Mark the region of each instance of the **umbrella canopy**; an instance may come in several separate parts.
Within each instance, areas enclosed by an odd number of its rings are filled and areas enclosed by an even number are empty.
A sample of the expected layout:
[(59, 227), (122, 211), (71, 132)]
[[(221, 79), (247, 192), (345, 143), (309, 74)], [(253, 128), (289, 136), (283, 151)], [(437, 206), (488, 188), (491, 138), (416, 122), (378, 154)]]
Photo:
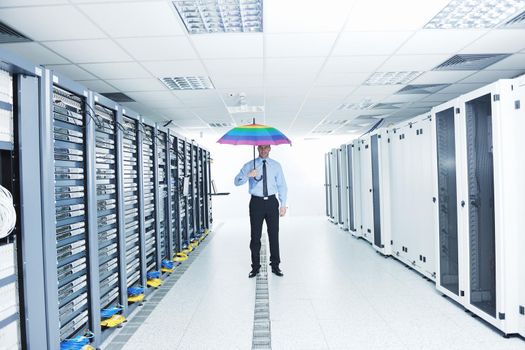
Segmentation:
[(250, 145), (254, 146), (263, 145), (270, 145), (291, 144), (291, 141), (282, 133), (278, 130), (272, 127), (253, 123), (233, 128), (220, 138), (217, 142), (222, 144), (241, 145)]

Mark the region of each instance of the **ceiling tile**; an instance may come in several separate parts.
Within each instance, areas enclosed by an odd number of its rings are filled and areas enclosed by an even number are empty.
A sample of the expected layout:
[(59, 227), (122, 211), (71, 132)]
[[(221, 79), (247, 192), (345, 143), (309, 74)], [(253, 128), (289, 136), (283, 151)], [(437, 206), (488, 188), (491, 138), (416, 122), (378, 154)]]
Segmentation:
[(266, 87), (265, 92), (264, 92), (267, 97), (276, 96), (305, 96), (308, 91), (309, 91), (310, 87), (308, 86), (283, 87), (282, 87), (277, 86), (273, 87)]
[(68, 77), (69, 78), (75, 80), (93, 80), (98, 79), (94, 75), (81, 68), (76, 65), (70, 65), (47, 65), (46, 67)]
[(209, 105), (224, 107), (224, 103), (217, 92), (218, 91), (212, 90), (189, 90), (185, 91), (174, 91), (173, 93), (187, 106), (192, 106), (196, 107), (201, 106), (211, 106)]
[(241, 34), (220, 34), (222, 35), (213, 34), (193, 35), (191, 39), (200, 57), (204, 59), (221, 58), (259, 58), (263, 56), (263, 35), (258, 33), (243, 33)]
[(458, 83), (449, 86), (439, 91), (441, 93), (451, 93), (456, 94), (454, 93), (464, 94), (472, 91), (484, 85), (483, 83)]
[(462, 80), (461, 79), (461, 84), (468, 83), (483, 83), (487, 84), (491, 83), (500, 79), (504, 79), (513, 78), (525, 73), (525, 69), (520, 70), (505, 70), (501, 71), (491, 70), (486, 70), (478, 72)]
[(223, 76), (228, 75), (263, 75), (263, 59), (254, 58), (256, 59), (226, 59), (204, 60), (204, 64), (211, 76), (219, 75)]
[(0, 48), (6, 49), (15, 53), (27, 59), (37, 65), (58, 64), (69, 63), (67, 60), (48, 49), (42, 46), (41, 44), (33, 42), (23, 42), (21, 43), (13, 43), (1, 44)]
[(343, 56), (335, 57), (331, 56), (327, 61), (323, 69), (323, 73), (355, 72), (375, 72), (377, 69), (389, 56)]
[(461, 50), (461, 53), (476, 54), (499, 53), (515, 53), (525, 48), (525, 29), (496, 29), (491, 31), (468, 46)]
[(125, 62), (123, 63), (96, 63), (84, 64), (78, 65), (81, 67), (89, 71), (95, 75), (102, 79), (116, 79), (139, 78), (146, 78), (151, 77), (149, 73), (137, 63), (133, 62)]
[(424, 71), (431, 70), (438, 65), (447, 60), (451, 56), (447, 55), (394, 55), (385, 62), (381, 66), (378, 70), (384, 72), (415, 71)]
[(190, 59), (196, 59), (197, 56), (188, 39), (184, 36), (177, 36), (173, 37), (158, 37), (136, 38), (127, 38), (117, 39), (118, 43), (137, 60), (141, 61), (156, 60), (154, 61), (165, 60)]
[(2, 0), (2, 2), (0, 6), (1, 8), (6, 7), (10, 7), (31, 6), (43, 6), (48, 5), (69, 4), (68, 0)]
[(444, 94), (436, 93), (422, 99), (422, 101), (427, 101), (442, 102), (446, 102), (451, 100), (455, 98), (460, 94), (456, 93), (450, 93)]
[(427, 1), (413, 0), (398, 0), (394, 1), (374, 0), (358, 0), (350, 12), (345, 30), (350, 31), (354, 30), (361, 31), (371, 30), (372, 31), (391, 31), (416, 30), (421, 28), (450, 1), (448, 0)]
[(138, 37), (153, 36), (184, 35), (185, 31), (181, 25), (180, 20), (170, 2), (164, 1), (145, 1), (141, 2), (111, 3), (79, 5), (80, 9), (85, 13), (107, 33), (113, 37)]
[(430, 71), (424, 73), (409, 83), (414, 84), (432, 84), (453, 83), (457, 82), (462, 79), (466, 78), (467, 76), (471, 75), (476, 71)]
[(266, 69), (265, 74), (270, 75), (277, 75), (286, 74), (291, 75), (295, 74), (299, 75), (304, 74), (316, 75), (320, 69), (324, 61), (324, 58), (266, 58)]
[(300, 34), (267, 34), (264, 38), (265, 48), (264, 57), (284, 57), (327, 56), (330, 52), (337, 36), (337, 33), (302, 33)]
[(79, 39), (102, 38), (106, 36), (82, 14), (77, 9), (72, 6), (51, 6), (49, 7), (21, 7), (0, 9), (0, 19), (4, 22), (18, 31), (34, 40), (68, 40)]
[(159, 77), (193, 76), (206, 76), (207, 74), (202, 64), (197, 60), (174, 60), (170, 61), (153, 61), (143, 62), (143, 66), (151, 72), (154, 76)]
[(136, 91), (164, 91), (167, 89), (164, 84), (157, 79), (153, 78), (140, 78), (138, 79), (124, 79), (106, 80), (106, 82), (114, 86), (121, 91), (125, 92)]
[(377, 86), (362, 86), (356, 89), (352, 93), (352, 95), (365, 96), (386, 96), (392, 94), (396, 92), (400, 89), (404, 87), (404, 85), (381, 85)]
[(368, 72), (364, 73), (349, 73), (346, 72), (342, 73), (322, 73), (318, 78), (315, 84), (319, 86), (341, 85), (354, 86), (360, 85), (371, 75)]
[(395, 52), (414, 32), (343, 32), (340, 36), (336, 44), (332, 53), (333, 56), (371, 55), (389, 55)]
[(130, 92), (126, 94), (138, 102), (144, 102), (148, 101), (152, 103), (159, 101), (173, 101), (178, 102), (179, 105), (182, 106), (182, 104), (178, 98), (170, 91), (151, 91), (147, 92)]
[(450, 29), (444, 30), (435, 30), (430, 29), (426, 30), (421, 30), (415, 33), (397, 52), (397, 54), (454, 54), (456, 53), (486, 33), (487, 33), (487, 30), (478, 29), (476, 30), (467, 30), (463, 29), (459, 30)]
[(343, 0), (324, 0), (322, 6), (319, 2), (299, 0), (289, 0), (285, 1), (279, 0), (265, 0), (264, 5), (264, 33), (303, 33), (322, 32), (339, 32), (343, 27), (352, 2)]
[(130, 56), (119, 47), (119, 46), (109, 39), (96, 39), (92, 40), (84, 40), (43, 42), (44, 45), (75, 63), (111, 62), (123, 62), (132, 60)]
[(304, 74), (284, 75), (266, 75), (264, 82), (264, 86), (269, 88), (278, 87), (283, 88), (288, 87), (293, 88), (299, 86), (309, 86), (313, 84), (315, 80), (315, 76), (312, 74), (302, 73)]
[(486, 68), (486, 70), (514, 70), (525, 69), (525, 54), (519, 53), (521, 54), (515, 54), (508, 57)]
[(85, 86), (89, 89), (96, 92), (100, 93), (111, 92), (118, 92), (120, 91), (116, 89), (105, 82), (101, 80), (87, 80), (85, 81), (79, 81), (79, 83)]
[(264, 83), (263, 76), (261, 75), (216, 75), (211, 77), (211, 80), (215, 87), (221, 89), (228, 89), (241, 90), (241, 91), (245, 88), (263, 87)]

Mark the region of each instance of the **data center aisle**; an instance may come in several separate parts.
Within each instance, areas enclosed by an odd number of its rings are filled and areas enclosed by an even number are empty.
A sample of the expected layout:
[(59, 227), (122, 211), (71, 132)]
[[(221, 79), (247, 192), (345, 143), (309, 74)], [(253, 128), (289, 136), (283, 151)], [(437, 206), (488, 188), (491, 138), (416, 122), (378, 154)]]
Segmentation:
[[(283, 278), (269, 274), (269, 284), (272, 349), (492, 349), (525, 349), (525, 341), (518, 338), (507, 339), (436, 292), (433, 285), (392, 258), (386, 259), (376, 254), (368, 243), (354, 238), (322, 218), (287, 217), (281, 221), (281, 250)], [(130, 339), (124, 349), (251, 349), (255, 291), (255, 279), (249, 279), (248, 220), (232, 221), (224, 223), (205, 249), (144, 323)]]

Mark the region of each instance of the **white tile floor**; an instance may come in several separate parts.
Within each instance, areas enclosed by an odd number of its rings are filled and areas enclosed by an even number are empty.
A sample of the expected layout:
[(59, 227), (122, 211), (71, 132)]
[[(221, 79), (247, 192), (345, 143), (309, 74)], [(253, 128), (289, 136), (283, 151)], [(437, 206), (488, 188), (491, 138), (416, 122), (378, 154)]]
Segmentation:
[[(525, 340), (517, 338), (506, 339), (478, 319), (472, 317), (456, 305), (436, 292), (432, 284), (393, 259), (380, 257), (365, 241), (357, 240), (328, 222), (325, 218), (288, 218), (281, 220), (281, 251), (283, 278), (270, 274), (269, 279), (272, 350), (287, 349), (477, 349), (525, 349)], [(251, 349), (255, 280), (246, 278), (250, 268), (248, 220), (228, 221), (215, 233), (214, 238), (125, 346), (125, 350), (148, 349), (190, 349), (194, 350), (233, 349)]]

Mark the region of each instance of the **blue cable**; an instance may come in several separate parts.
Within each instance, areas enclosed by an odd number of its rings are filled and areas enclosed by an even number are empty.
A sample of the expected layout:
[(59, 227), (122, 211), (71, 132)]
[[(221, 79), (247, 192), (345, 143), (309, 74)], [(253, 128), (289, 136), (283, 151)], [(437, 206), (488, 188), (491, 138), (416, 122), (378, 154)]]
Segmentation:
[(144, 293), (144, 287), (139, 286), (137, 287), (129, 287), (127, 291), (129, 296), (134, 296), (139, 295)]
[(121, 311), (122, 311), (122, 308), (120, 307), (115, 307), (111, 308), (101, 309), (101, 317), (102, 319), (106, 319), (111, 317)]
[(85, 345), (89, 344), (89, 339), (93, 337), (93, 333), (89, 332), (85, 334), (87, 335), (82, 336), (80, 335), (70, 339), (67, 339), (61, 342), (60, 346), (60, 350), (81, 350)]
[(165, 258), (162, 262), (162, 267), (167, 269), (171, 269), (170, 270), (174, 268), (174, 262), (166, 259)]
[(161, 272), (159, 271), (152, 271), (147, 273), (147, 278), (150, 279), (156, 279), (161, 277)]

